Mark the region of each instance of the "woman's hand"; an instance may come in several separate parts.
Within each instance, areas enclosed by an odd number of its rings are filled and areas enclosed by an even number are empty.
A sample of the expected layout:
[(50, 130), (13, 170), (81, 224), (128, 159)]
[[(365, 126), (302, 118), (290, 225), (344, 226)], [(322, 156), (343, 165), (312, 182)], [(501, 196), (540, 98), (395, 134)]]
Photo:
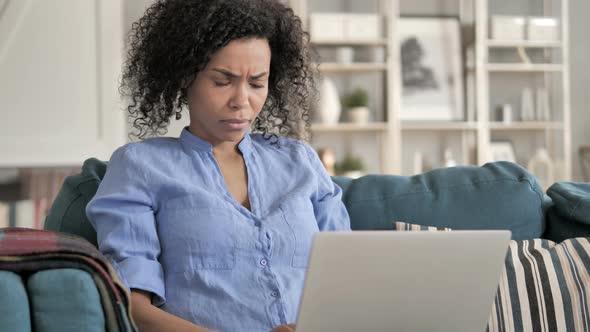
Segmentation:
[(295, 332), (296, 325), (294, 324), (289, 324), (287, 325), (281, 325), (273, 329), (271, 332)]

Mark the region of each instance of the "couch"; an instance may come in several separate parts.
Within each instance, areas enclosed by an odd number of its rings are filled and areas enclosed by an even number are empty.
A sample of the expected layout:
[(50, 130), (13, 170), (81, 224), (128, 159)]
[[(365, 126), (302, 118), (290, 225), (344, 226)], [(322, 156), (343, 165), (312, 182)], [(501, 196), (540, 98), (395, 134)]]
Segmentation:
[[(515, 242), (542, 238), (546, 242), (558, 242), (575, 237), (590, 237), (590, 183), (556, 183), (545, 194), (533, 176), (520, 166), (505, 162), (497, 162), (478, 167), (465, 166), (433, 170), (427, 173), (409, 177), (384, 175), (369, 175), (356, 179), (333, 177), (333, 181), (343, 189), (343, 199), (351, 218), (352, 230), (394, 230), (394, 221), (403, 222), (437, 228), (446, 227), (453, 229), (509, 229)], [(81, 173), (67, 178), (46, 219), (45, 228), (52, 231), (75, 234), (96, 245), (96, 235), (85, 214), (85, 206), (95, 193), (108, 164), (95, 159), (89, 159), (84, 164)], [(0, 309), (7, 300), (14, 304), (27, 302), (21, 300), (28, 290), (18, 287), (20, 293), (14, 293), (12, 299), (0, 297)], [(69, 326), (79, 326), (85, 322), (66, 323), (54, 331), (74, 331)], [(67, 303), (71, 299), (64, 297), (57, 302)], [(101, 303), (96, 301), (90, 304), (99, 307)], [(54, 287), (48, 282), (45, 287)], [(37, 315), (33, 308), (32, 316)], [(64, 272), (64, 281), (68, 277)], [(79, 277), (77, 282), (84, 282)]]

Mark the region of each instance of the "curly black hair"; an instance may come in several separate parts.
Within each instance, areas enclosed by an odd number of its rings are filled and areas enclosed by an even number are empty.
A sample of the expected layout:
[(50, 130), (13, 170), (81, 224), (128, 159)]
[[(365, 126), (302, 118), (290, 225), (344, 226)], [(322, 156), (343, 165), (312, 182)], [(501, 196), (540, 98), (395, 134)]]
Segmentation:
[(120, 91), (125, 96), (130, 97), (130, 105), (126, 108), (136, 130), (132, 135), (140, 139), (165, 133), (173, 115), (178, 115), (187, 104), (187, 89), (194, 81), (199, 71), (204, 69), (214, 53), (233, 40), (245, 38), (262, 38), (268, 40), (271, 51), (268, 97), (260, 113), (253, 124), (253, 132), (260, 132), (268, 139), (284, 136), (299, 139), (310, 139), (310, 117), (311, 108), (317, 96), (316, 80), (318, 73), (313, 65), (316, 56), (309, 46), (309, 34), (303, 30), (300, 18), (288, 7), (278, 0), (160, 0), (149, 6), (141, 19), (133, 24), (129, 36), (128, 58), (124, 66)]

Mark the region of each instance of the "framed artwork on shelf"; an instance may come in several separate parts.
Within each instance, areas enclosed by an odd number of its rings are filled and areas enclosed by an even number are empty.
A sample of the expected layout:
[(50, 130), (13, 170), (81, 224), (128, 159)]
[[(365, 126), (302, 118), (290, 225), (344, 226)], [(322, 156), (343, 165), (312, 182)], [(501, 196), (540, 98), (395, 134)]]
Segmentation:
[(402, 95), (400, 115), (400, 120), (449, 121), (459, 121), (464, 119), (463, 103), (463, 72), (461, 55), (460, 26), (459, 19), (454, 17), (400, 17), (398, 24), (401, 57), (402, 89)]
[(489, 148), (490, 156), (489, 160), (494, 161), (503, 161), (516, 162), (514, 147), (512, 142), (508, 141), (494, 141), (490, 143), (490, 150)]

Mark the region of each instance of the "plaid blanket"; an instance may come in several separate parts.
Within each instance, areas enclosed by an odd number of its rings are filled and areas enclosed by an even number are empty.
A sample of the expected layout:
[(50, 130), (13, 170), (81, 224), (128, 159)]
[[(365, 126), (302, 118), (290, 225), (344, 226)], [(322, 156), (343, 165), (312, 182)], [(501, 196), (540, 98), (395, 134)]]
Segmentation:
[(6, 270), (19, 273), (61, 268), (74, 268), (84, 270), (91, 274), (101, 297), (108, 331), (138, 331), (128, 311), (130, 300), (125, 287), (110, 264), (94, 246), (84, 239), (78, 236), (41, 230), (11, 227), (0, 229), (0, 270)]

